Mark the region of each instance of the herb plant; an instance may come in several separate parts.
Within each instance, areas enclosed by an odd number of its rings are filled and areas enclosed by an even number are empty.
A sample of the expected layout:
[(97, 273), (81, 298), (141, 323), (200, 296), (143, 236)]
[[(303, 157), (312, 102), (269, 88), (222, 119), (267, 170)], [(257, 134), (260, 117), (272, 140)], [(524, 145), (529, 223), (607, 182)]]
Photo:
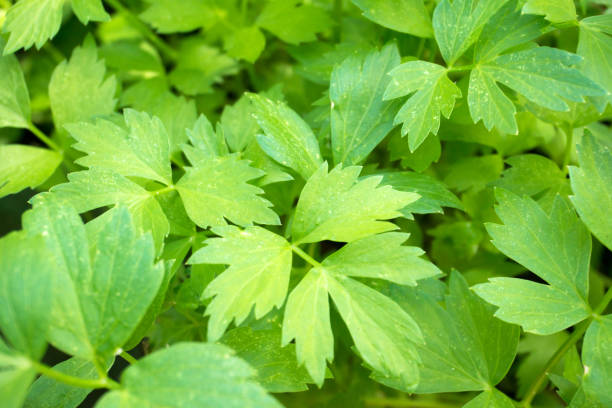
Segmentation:
[(0, 0), (0, 234), (0, 407), (194, 408), (199, 407), (545, 407), (612, 408), (612, 205), (612, 15), (605, 0), (21, 0)]

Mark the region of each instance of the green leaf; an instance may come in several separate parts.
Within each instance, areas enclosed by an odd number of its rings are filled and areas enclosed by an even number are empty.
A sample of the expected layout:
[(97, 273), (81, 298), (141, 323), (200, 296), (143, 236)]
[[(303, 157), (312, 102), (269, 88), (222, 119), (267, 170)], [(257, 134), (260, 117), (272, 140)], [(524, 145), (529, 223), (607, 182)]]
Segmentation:
[(70, 173), (68, 177), (69, 183), (60, 184), (53, 187), (50, 191), (62, 199), (68, 201), (79, 213), (83, 213), (107, 206), (117, 206), (122, 205), (128, 208), (135, 227), (142, 232), (151, 231), (158, 253), (161, 249), (165, 238), (170, 233), (170, 225), (154, 193), (150, 192), (123, 176), (108, 169), (94, 167), (90, 170)]
[[(569, 110), (569, 105), (562, 99), (566, 99), (576, 102), (584, 102), (584, 96), (599, 96), (604, 94), (603, 90), (573, 67), (581, 62), (581, 57), (562, 50), (546, 47), (538, 47), (499, 56), (489, 62), (479, 64), (476, 69), (480, 75), (489, 79), (486, 88), (480, 84), (471, 85), (468, 100), (472, 99), (470, 106), (470, 111), (474, 120), (480, 119), (483, 107), (478, 105), (484, 103), (491, 98), (495, 98), (495, 103), (503, 107), (510, 103), (508, 99), (494, 83), (499, 82), (521, 94), (530, 101), (552, 110), (563, 111)], [(510, 128), (509, 119), (504, 118), (501, 130)], [(486, 116), (489, 122), (484, 124), (492, 128), (493, 120), (492, 116)]]
[(509, 399), (506, 395), (494, 388), (483, 392), (463, 406), (463, 408), (511, 408), (515, 407), (515, 405), (510, 398)]
[(35, 360), (41, 359), (46, 348), (45, 335), (51, 321), (49, 310), (52, 300), (51, 290), (57, 270), (55, 263), (49, 261), (50, 255), (41, 236), (29, 237), (23, 232), (14, 232), (0, 239), (0, 326), (3, 336), (14, 350), (26, 357)]
[(212, 2), (197, 0), (185, 0), (178, 2), (171, 0), (146, 0), (148, 7), (144, 12), (140, 14), (140, 18), (151, 25), (160, 33), (165, 34), (180, 32), (189, 32), (207, 25), (207, 22), (214, 18), (215, 9)]
[(203, 294), (204, 298), (215, 297), (206, 309), (206, 314), (211, 316), (208, 325), (208, 337), (210, 341), (215, 341), (221, 337), (229, 324), (235, 319), (236, 325), (242, 323), (254, 307), (255, 318), (259, 319), (275, 307), (280, 308), (284, 302), (288, 289), (292, 258), (292, 250), (290, 244), (282, 237), (259, 227), (252, 227), (242, 230), (233, 226), (213, 228), (213, 231), (222, 237), (209, 239), (205, 247), (199, 250), (190, 258), (189, 263), (227, 264), (229, 268), (213, 280), (206, 288)]
[(451, 164), (448, 169), (448, 173), (444, 179), (444, 183), (451, 188), (461, 191), (472, 190), (478, 191), (483, 189), (490, 183), (498, 179), (503, 169), (503, 161), (500, 155), (493, 154), (488, 155), (476, 156), (469, 156)]
[(420, 257), (424, 252), (421, 248), (401, 245), (408, 239), (409, 234), (396, 232), (389, 232), (360, 239), (349, 243), (323, 260), (322, 265), (326, 271), (341, 275), (353, 277), (383, 279), (403, 285), (415, 286), (418, 280), (441, 275), (441, 271), (436, 266)]
[[(501, 381), (507, 373), (515, 357), (520, 333), (519, 327), (501, 321), (493, 316), (494, 308), (483, 301), (471, 291), (462, 275), (455, 271), (450, 276), (449, 291), (444, 297), (446, 307), (442, 308), (436, 299), (422, 290), (396, 286), (391, 288), (390, 296), (412, 315), (421, 329), (426, 344), (417, 344), (418, 353), (421, 357), (420, 378), (416, 393), (454, 392), (488, 390)], [(405, 390), (396, 380), (382, 378), (376, 373), (375, 378), (384, 384)]]
[(612, 386), (612, 315), (602, 316), (593, 321), (587, 330), (584, 340), (582, 352), (582, 356), (585, 373), (583, 381), (583, 385), (584, 391), (588, 398), (593, 400), (603, 406), (608, 406), (612, 404), (612, 397), (609, 392)]
[(334, 162), (348, 165), (357, 164), (365, 159), (394, 126), (393, 119), (397, 103), (382, 100), (383, 93), (392, 79), (386, 74), (400, 63), (400, 56), (396, 45), (393, 43), (386, 46), (381, 50), (371, 52), (365, 56), (350, 57), (332, 71), (329, 91), (331, 103), (331, 137)]
[(385, 185), (389, 185), (394, 189), (399, 191), (412, 192), (418, 194), (420, 198), (402, 209), (402, 213), (407, 216), (411, 213), (423, 214), (436, 213), (443, 213), (442, 207), (447, 207), (459, 209), (463, 209), (463, 206), (457, 197), (452, 193), (448, 189), (444, 183), (429, 175), (405, 171), (401, 172), (394, 172), (380, 173), (383, 177), (381, 184)]
[(493, 244), (501, 251), (546, 281), (549, 285), (525, 280), (510, 278), (495, 278), (484, 284), (476, 285), (474, 290), (487, 301), (499, 307), (496, 316), (505, 321), (522, 325), (525, 331), (543, 335), (557, 332), (580, 322), (590, 314), (587, 297), (588, 293), (588, 277), (591, 243), (589, 233), (565, 200), (558, 197), (553, 204), (552, 211), (548, 215), (535, 201), (527, 197), (522, 198), (499, 188), (496, 193), (499, 204), (496, 208), (496, 212), (504, 224), (487, 224), (487, 230), (493, 239)]
[[(49, 378), (45, 376), (40, 376), (32, 385), (27, 396), (24, 404), (24, 408), (74, 408), (78, 407), (92, 390), (92, 389), (73, 387)], [(73, 357), (53, 366), (53, 369), (62, 373), (84, 379), (97, 380), (100, 374), (92, 362), (79, 358)]]
[(253, 330), (248, 327), (239, 327), (226, 333), (220, 341), (235, 351), (237, 356), (243, 359), (257, 371), (257, 381), (270, 392), (276, 393), (287, 392), (296, 392), (309, 390), (307, 384), (313, 382), (304, 367), (299, 367), (296, 358), (295, 344), (290, 344), (281, 348), (281, 329), (265, 330)]
[[(30, 121), (30, 100), (27, 86), (22, 69), (16, 57), (12, 55), (0, 56), (0, 127), (9, 127), (28, 128)], [(3, 49), (4, 41), (0, 38), (0, 49)]]
[(87, 25), (89, 21), (101, 21), (101, 22), (110, 20), (110, 16), (106, 12), (104, 8), (101, 0), (71, 0), (71, 5), (74, 12), (79, 20), (85, 25)]
[(353, 3), (362, 10), (364, 16), (378, 24), (396, 31), (422, 37), (431, 37), (433, 33), (430, 16), (424, 4), (423, 0), (352, 0)]
[(294, 242), (305, 243), (326, 240), (349, 242), (371, 235), (396, 229), (395, 224), (384, 221), (401, 216), (400, 210), (418, 199), (418, 194), (393, 190), (390, 186), (380, 186), (381, 176), (369, 177), (363, 180), (357, 180), (361, 167), (353, 166), (344, 168), (340, 165), (328, 172), (326, 162), (319, 169), (307, 182), (300, 195), (292, 225), (291, 232)]
[(57, 152), (46, 149), (30, 146), (29, 145), (0, 145), (0, 197), (16, 193), (28, 187), (35, 188), (41, 184), (51, 176), (62, 161), (62, 156)]
[(140, 236), (136, 233), (127, 209), (123, 207), (117, 208), (96, 233), (89, 237), (76, 211), (66, 203), (47, 197), (41, 196), (35, 200), (34, 209), (24, 216), (24, 227), (30, 233), (42, 233), (51, 252), (48, 258), (58, 264), (60, 271), (53, 286), (54, 302), (51, 312), (52, 318), (49, 336), (50, 342), (59, 349), (75, 356), (100, 361), (113, 354), (127, 341), (154, 298), (163, 276), (163, 264), (154, 264), (154, 251), (152, 239), (149, 235)]
[(236, 152), (243, 151), (255, 138), (256, 133), (260, 130), (257, 121), (253, 115), (253, 107), (247, 94), (243, 94), (234, 105), (225, 105), (220, 120), (219, 124), (223, 130), (223, 134), (228, 145), (232, 152)]
[(501, 132), (508, 134), (518, 135), (518, 126), (515, 117), (516, 109), (513, 103), (498, 86), (493, 76), (485, 70), (477, 67), (470, 72), (470, 78), (468, 96), (468, 102), (471, 115), (474, 123), (478, 123), (481, 119), (486, 129), (491, 130), (494, 126)]
[(394, 124), (402, 123), (402, 136), (408, 134), (408, 141), (411, 153), (415, 151), (424, 141), (430, 133), (436, 135), (440, 126), (441, 114), (448, 118), (452, 112), (455, 104), (455, 99), (461, 97), (461, 90), (447, 77), (447, 69), (439, 65), (423, 61), (411, 61), (400, 65), (391, 71), (392, 80), (385, 91), (383, 98), (386, 100), (410, 95), (395, 117)]
[(185, 167), (185, 174), (175, 186), (181, 197), (188, 215), (197, 225), (203, 228), (226, 225), (225, 219), (241, 226), (247, 226), (254, 223), (278, 225), (280, 222), (275, 212), (269, 208), (272, 204), (260, 196), (263, 190), (247, 182), (263, 175), (261, 170), (249, 166), (247, 161), (238, 159), (236, 155), (214, 158), (205, 162), (201, 161), (193, 163), (193, 167)]
[(20, 0), (10, 8), (6, 15), (6, 20), (3, 26), (3, 31), (10, 33), (6, 46), (4, 49), (4, 55), (14, 52), (21, 48), (28, 49), (34, 45), (39, 49), (43, 46), (46, 41), (54, 36), (59, 30), (62, 19), (62, 11), (65, 0)]
[(200, 162), (204, 164), (211, 158), (224, 156), (228, 154), (228, 149), (224, 139), (222, 132), (215, 132), (210, 122), (204, 115), (200, 115), (193, 128), (186, 131), (188, 137), (191, 145), (184, 144), (182, 149), (189, 161), (194, 164)]
[(292, 44), (298, 44), (304, 42), (314, 41), (316, 38), (316, 34), (328, 30), (334, 23), (333, 21), (323, 9), (307, 2), (300, 0), (269, 0), (259, 15), (256, 21), (256, 25), (265, 29), (286, 42)]
[(117, 85), (114, 75), (106, 77), (104, 61), (98, 60), (97, 49), (92, 37), (88, 36), (82, 46), (75, 48), (69, 61), (62, 61), (54, 70), (49, 83), (49, 97), (55, 128), (61, 133), (65, 133), (64, 124), (89, 121), (92, 117), (112, 114), (115, 108), (116, 101), (114, 97)]
[(436, 40), (440, 49), (441, 54), (446, 62), (451, 65), (461, 56), (465, 53), (470, 46), (477, 40), (484, 26), (491, 17), (505, 4), (507, 0), (491, 1), (463, 0), (442, 0), (436, 7), (433, 14), (433, 26)]
[(350, 332), (358, 352), (369, 366), (386, 376), (399, 377), (406, 389), (415, 389), (419, 381), (419, 367), (420, 359), (414, 344), (423, 344), (424, 340), (417, 324), (399, 305), (379, 292), (353, 279), (335, 274), (327, 278), (329, 292), (338, 310)]
[(180, 91), (187, 95), (195, 95), (209, 93), (213, 92), (212, 85), (222, 81), (223, 76), (235, 74), (237, 71), (236, 61), (225, 54), (220, 53), (219, 49), (210, 46), (204, 37), (200, 37), (192, 36), (183, 41), (180, 48), (177, 61), (175, 68), (168, 77), (171, 83)]
[(527, 0), (526, 4), (522, 7), (522, 12), (526, 14), (533, 14), (544, 15), (546, 19), (554, 23), (559, 23), (576, 20), (576, 10), (573, 0)]
[(263, 150), (271, 157), (282, 165), (292, 168), (306, 180), (319, 168), (322, 162), (317, 140), (308, 124), (294, 111), (281, 101), (274, 101), (264, 96), (255, 94), (249, 94), (249, 98), (253, 106), (255, 117), (264, 134), (257, 134), (257, 140)]
[(606, 15), (588, 17), (580, 21), (580, 32), (577, 50), (577, 54), (583, 57), (583, 63), (580, 70), (588, 77), (602, 87), (606, 91), (606, 95), (602, 97), (591, 97), (600, 112), (603, 112), (608, 103), (612, 103), (612, 76), (608, 74), (612, 65), (612, 16), (608, 14)]
[(88, 154), (76, 162), (86, 167), (97, 167), (114, 171), (124, 176), (142, 177), (169, 185), (173, 182), (170, 162), (169, 139), (163, 124), (157, 117), (152, 117), (145, 113), (135, 111), (127, 108), (124, 112), (124, 118), (128, 129), (126, 130), (107, 120), (98, 119), (93, 123), (79, 123), (66, 126), (71, 135), (78, 141), (73, 147)]
[(265, 37), (258, 27), (254, 26), (242, 27), (236, 30), (230, 35), (224, 38), (224, 48), (229, 56), (247, 61), (253, 63), (258, 59), (265, 47), (266, 43)]
[(312, 268), (293, 290), (288, 297), (284, 315), (282, 337), (282, 346), (286, 346), (295, 338), (296, 351), (298, 363), (305, 366), (308, 372), (316, 384), (321, 387), (325, 377), (326, 361), (332, 362), (334, 355), (334, 340), (330, 322), (328, 284), (328, 275), (322, 268)]
[(209, 407), (220, 406), (231, 408), (281, 408), (280, 404), (266, 393), (264, 389), (252, 380), (257, 373), (248, 364), (232, 355), (231, 349), (221, 345), (201, 343), (181, 343), (148, 355), (126, 369), (121, 377), (122, 388), (108, 393), (96, 404), (96, 408), (125, 408), (137, 406), (152, 408), (191, 408), (195, 406)]
[(574, 193), (571, 199), (581, 218), (590, 230), (603, 244), (612, 250), (612, 221), (610, 217), (612, 209), (612, 153), (606, 145), (594, 138), (588, 130), (583, 137), (578, 147), (578, 156), (580, 167), (571, 166), (569, 170), (572, 189)]

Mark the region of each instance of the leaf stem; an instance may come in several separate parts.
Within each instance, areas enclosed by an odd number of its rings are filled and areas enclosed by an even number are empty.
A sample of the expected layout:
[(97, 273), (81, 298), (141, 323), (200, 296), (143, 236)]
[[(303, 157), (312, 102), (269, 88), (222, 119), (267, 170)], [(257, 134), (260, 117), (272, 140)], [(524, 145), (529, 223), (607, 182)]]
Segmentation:
[(452, 66), (448, 67), (447, 71), (450, 72), (458, 72), (471, 70), (474, 68), (475, 64), (471, 64), (467, 65), (454, 67)]
[(63, 150), (41, 130), (35, 125), (31, 121), (28, 124), (28, 129), (41, 141), (50, 148), (55, 151), (63, 155)]
[(400, 408), (404, 407), (433, 408), (456, 408), (458, 405), (439, 401), (412, 399), (390, 398), (366, 398), (364, 402), (366, 406), (381, 407), (387, 407)]
[(564, 151), (562, 164), (561, 168), (565, 176), (568, 174), (568, 165), (570, 161), (573, 144), (573, 127), (569, 124), (561, 127), (566, 137), (566, 143)]
[(321, 267), (321, 263), (320, 263), (313, 258), (296, 245), (292, 243), (291, 247), (293, 251), (294, 252), (303, 259), (307, 262), (314, 267)]
[(157, 35), (129, 9), (122, 4), (120, 0), (105, 0), (112, 8), (118, 12), (123, 14), (131, 25), (139, 31), (146, 38), (152, 43), (169, 59), (173, 61), (177, 61), (177, 53)]
[(138, 360), (125, 351), (121, 351), (119, 355), (122, 358), (130, 364), (134, 364), (137, 363)]
[(96, 389), (104, 388), (113, 389), (119, 389), (121, 385), (106, 376), (96, 380), (86, 379), (73, 376), (63, 373), (41, 363), (32, 360), (31, 363), (36, 370), (41, 374), (47, 377), (68, 385), (81, 388)]
[(174, 185), (170, 185), (160, 189), (151, 191), (149, 193), (154, 196), (158, 196), (172, 191), (175, 191), (176, 189)]
[(47, 41), (43, 47), (43, 48), (52, 58), (57, 64), (61, 63), (62, 61), (66, 60), (66, 58), (63, 54), (51, 41)]
[(521, 407), (527, 408), (531, 407), (531, 402), (537, 394), (548, 373), (561, 359), (568, 350), (580, 340), (594, 318), (604, 311), (607, 306), (612, 300), (612, 288), (609, 288), (599, 305), (594, 310), (591, 316), (570, 335), (549, 360), (542, 371), (531, 385), (520, 404)]

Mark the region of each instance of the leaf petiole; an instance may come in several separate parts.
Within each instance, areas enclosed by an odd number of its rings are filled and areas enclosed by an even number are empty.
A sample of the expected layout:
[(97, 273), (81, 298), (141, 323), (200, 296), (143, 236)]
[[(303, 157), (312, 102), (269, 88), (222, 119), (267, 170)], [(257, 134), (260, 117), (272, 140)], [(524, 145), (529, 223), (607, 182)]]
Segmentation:
[(99, 389), (103, 388), (112, 389), (117, 389), (121, 388), (120, 384), (105, 376), (97, 380), (85, 379), (65, 374), (39, 362), (31, 361), (32, 366), (41, 374), (47, 377), (62, 383), (76, 387), (82, 388)]
[(294, 253), (295, 253), (303, 259), (308, 263), (314, 267), (321, 267), (321, 264), (308, 254), (305, 252), (295, 244), (292, 244), (291, 247)]

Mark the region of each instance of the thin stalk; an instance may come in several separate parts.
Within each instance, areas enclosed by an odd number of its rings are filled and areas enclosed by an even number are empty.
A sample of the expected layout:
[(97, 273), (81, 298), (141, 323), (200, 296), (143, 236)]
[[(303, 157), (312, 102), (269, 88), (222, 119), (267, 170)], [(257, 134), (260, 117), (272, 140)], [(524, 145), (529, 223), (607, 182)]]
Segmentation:
[(63, 373), (41, 363), (33, 361), (31, 363), (36, 370), (41, 374), (47, 377), (68, 385), (81, 388), (96, 389), (104, 388), (111, 389), (119, 389), (120, 385), (108, 377), (104, 377), (96, 380), (80, 378)]
[(125, 351), (121, 351), (119, 355), (121, 357), (130, 364), (134, 364), (137, 363), (137, 359), (135, 358)]
[(417, 59), (421, 59), (422, 53), (423, 53), (426, 39), (424, 37), (420, 37), (417, 49), (415, 56)]
[(470, 64), (468, 65), (453, 67), (452, 66), (448, 68), (448, 72), (459, 72), (463, 71), (472, 70), (473, 69), (475, 65), (474, 64)]
[(542, 371), (531, 385), (520, 404), (521, 407), (527, 408), (531, 407), (531, 403), (538, 392), (548, 373), (561, 359), (568, 350), (580, 340), (593, 320), (601, 314), (612, 300), (612, 288), (609, 288), (599, 305), (595, 309), (592, 314), (581, 326), (576, 328), (576, 329), (570, 336), (559, 348), (549, 360)]
[(41, 141), (50, 148), (55, 151), (63, 155), (63, 150), (41, 130), (31, 122), (28, 125), (28, 129)]
[(162, 195), (175, 190), (176, 189), (174, 185), (170, 185), (163, 188), (156, 190), (150, 191), (149, 193), (154, 196), (157, 196)]
[(411, 399), (389, 398), (366, 398), (364, 402), (366, 406), (379, 407), (384, 407), (401, 408), (405, 407), (424, 408), (456, 408), (458, 405), (444, 402), (428, 400)]
[(291, 247), (293, 251), (294, 252), (308, 263), (314, 267), (321, 267), (321, 264), (312, 257), (305, 252), (300, 248), (296, 245), (294, 243)]
[(334, 0), (333, 11), (334, 18), (336, 21), (336, 25), (333, 32), (335, 41), (340, 41), (341, 37), (342, 29), (343, 7), (343, 0)]
[(566, 145), (564, 151), (562, 164), (561, 168), (565, 175), (569, 174), (568, 173), (568, 165), (570, 161), (573, 145), (573, 128), (571, 125), (561, 127), (566, 137)]
[(50, 41), (47, 41), (43, 47), (44, 50), (52, 57), (55, 62), (55, 63), (59, 64), (60, 63), (66, 59), (62, 52)]
[(105, 0), (112, 8), (118, 12), (123, 14), (131, 25), (139, 31), (146, 38), (152, 43), (169, 59), (173, 61), (177, 59), (177, 52), (169, 46), (158, 36), (130, 10), (122, 4), (120, 0)]

